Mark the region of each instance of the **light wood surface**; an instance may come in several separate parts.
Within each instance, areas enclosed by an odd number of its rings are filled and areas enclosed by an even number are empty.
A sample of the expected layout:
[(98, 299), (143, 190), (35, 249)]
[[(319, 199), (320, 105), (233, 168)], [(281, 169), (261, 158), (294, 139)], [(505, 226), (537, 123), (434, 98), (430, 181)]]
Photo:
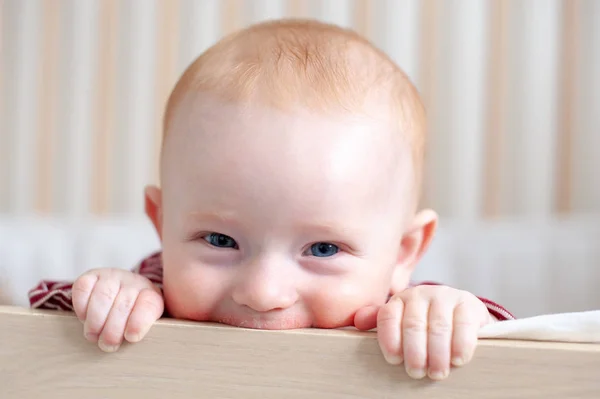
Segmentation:
[(447, 398), (557, 398), (600, 398), (600, 345), (510, 341), (481, 340), (474, 360), (467, 366), (454, 370), (445, 382), (410, 381), (402, 367), (386, 365), (378, 349), (375, 333), (349, 330), (315, 330), (270, 331), (250, 330), (219, 325), (166, 320), (158, 321), (142, 343), (123, 346), (117, 353), (106, 354), (84, 340), (81, 323), (70, 313), (41, 311), (12, 307), (0, 307), (0, 398), (5, 399), (43, 399), (196, 398), (402, 398), (406, 399)]

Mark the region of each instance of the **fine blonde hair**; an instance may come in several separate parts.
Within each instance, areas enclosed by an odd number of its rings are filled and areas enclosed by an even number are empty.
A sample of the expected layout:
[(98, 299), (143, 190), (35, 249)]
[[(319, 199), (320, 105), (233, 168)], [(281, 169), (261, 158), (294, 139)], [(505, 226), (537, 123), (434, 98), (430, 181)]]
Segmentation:
[(210, 93), (225, 101), (240, 103), (257, 103), (283, 109), (298, 107), (323, 111), (332, 110), (361, 111), (371, 99), (380, 107), (387, 107), (397, 129), (410, 145), (415, 169), (415, 177), (418, 187), (421, 179), (426, 125), (424, 108), (416, 89), (404, 72), (384, 53), (354, 31), (314, 20), (284, 19), (256, 24), (226, 36), (194, 60), (179, 79), (168, 100), (164, 119), (163, 134), (167, 136), (175, 109), (183, 97), (192, 91)]

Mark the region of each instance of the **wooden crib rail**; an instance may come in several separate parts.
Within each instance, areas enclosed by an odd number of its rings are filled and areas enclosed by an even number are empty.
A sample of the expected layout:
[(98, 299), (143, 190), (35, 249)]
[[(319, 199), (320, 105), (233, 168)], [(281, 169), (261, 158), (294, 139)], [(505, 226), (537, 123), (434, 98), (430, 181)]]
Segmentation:
[(377, 345), (375, 333), (339, 330), (258, 331), (211, 324), (164, 320), (157, 322), (143, 342), (133, 345), (124, 345), (117, 353), (105, 354), (83, 339), (81, 323), (70, 313), (41, 311), (11, 307), (0, 307), (0, 398), (5, 399), (25, 399), (168, 398), (279, 398), (401, 398), (405, 399), (448, 398), (570, 398), (598, 399), (600, 395), (600, 345), (551, 343), (493, 340), (481, 340), (472, 364), (453, 371), (447, 380), (440, 382), (410, 380), (402, 367), (388, 365), (384, 362)]

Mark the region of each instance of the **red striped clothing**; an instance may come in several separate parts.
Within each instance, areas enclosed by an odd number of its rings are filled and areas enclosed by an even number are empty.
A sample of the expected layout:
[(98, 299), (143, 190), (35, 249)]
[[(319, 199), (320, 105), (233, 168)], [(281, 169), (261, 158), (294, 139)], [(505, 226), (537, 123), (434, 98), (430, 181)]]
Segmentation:
[[(72, 298), (72, 282), (65, 282), (49, 281), (43, 280), (35, 287), (29, 291), (29, 300), (32, 308), (70, 311), (73, 311)], [(133, 271), (146, 277), (152, 281), (157, 287), (162, 288), (162, 266), (161, 253), (157, 252), (142, 260)], [(500, 305), (485, 298), (478, 297), (486, 306), (491, 315), (500, 321), (509, 320), (516, 318), (510, 312)], [(421, 282), (412, 286), (421, 285), (438, 285), (437, 283), (431, 282)]]

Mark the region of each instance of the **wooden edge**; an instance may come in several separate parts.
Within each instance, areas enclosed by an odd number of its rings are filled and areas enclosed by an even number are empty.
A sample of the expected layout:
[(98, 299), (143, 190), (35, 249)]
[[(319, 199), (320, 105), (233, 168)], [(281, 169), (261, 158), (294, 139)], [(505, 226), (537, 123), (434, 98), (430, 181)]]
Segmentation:
[(600, 391), (600, 345), (501, 340), (480, 340), (475, 357), (469, 365), (454, 370), (446, 381), (410, 380), (401, 366), (392, 366), (385, 363), (378, 347), (375, 333), (350, 330), (325, 330), (311, 329), (278, 331), (252, 330), (221, 325), (163, 319), (157, 322), (143, 341), (132, 345), (125, 344), (117, 353), (105, 354), (83, 339), (81, 323), (70, 313), (0, 306), (0, 384), (3, 399), (22, 398), (111, 398), (131, 397), (162, 398), (168, 395), (174, 398), (279, 398), (283, 397), (300, 398), (308, 395), (331, 398), (381, 398), (400, 395), (404, 398), (454, 398), (470, 396), (480, 398), (598, 398)]

